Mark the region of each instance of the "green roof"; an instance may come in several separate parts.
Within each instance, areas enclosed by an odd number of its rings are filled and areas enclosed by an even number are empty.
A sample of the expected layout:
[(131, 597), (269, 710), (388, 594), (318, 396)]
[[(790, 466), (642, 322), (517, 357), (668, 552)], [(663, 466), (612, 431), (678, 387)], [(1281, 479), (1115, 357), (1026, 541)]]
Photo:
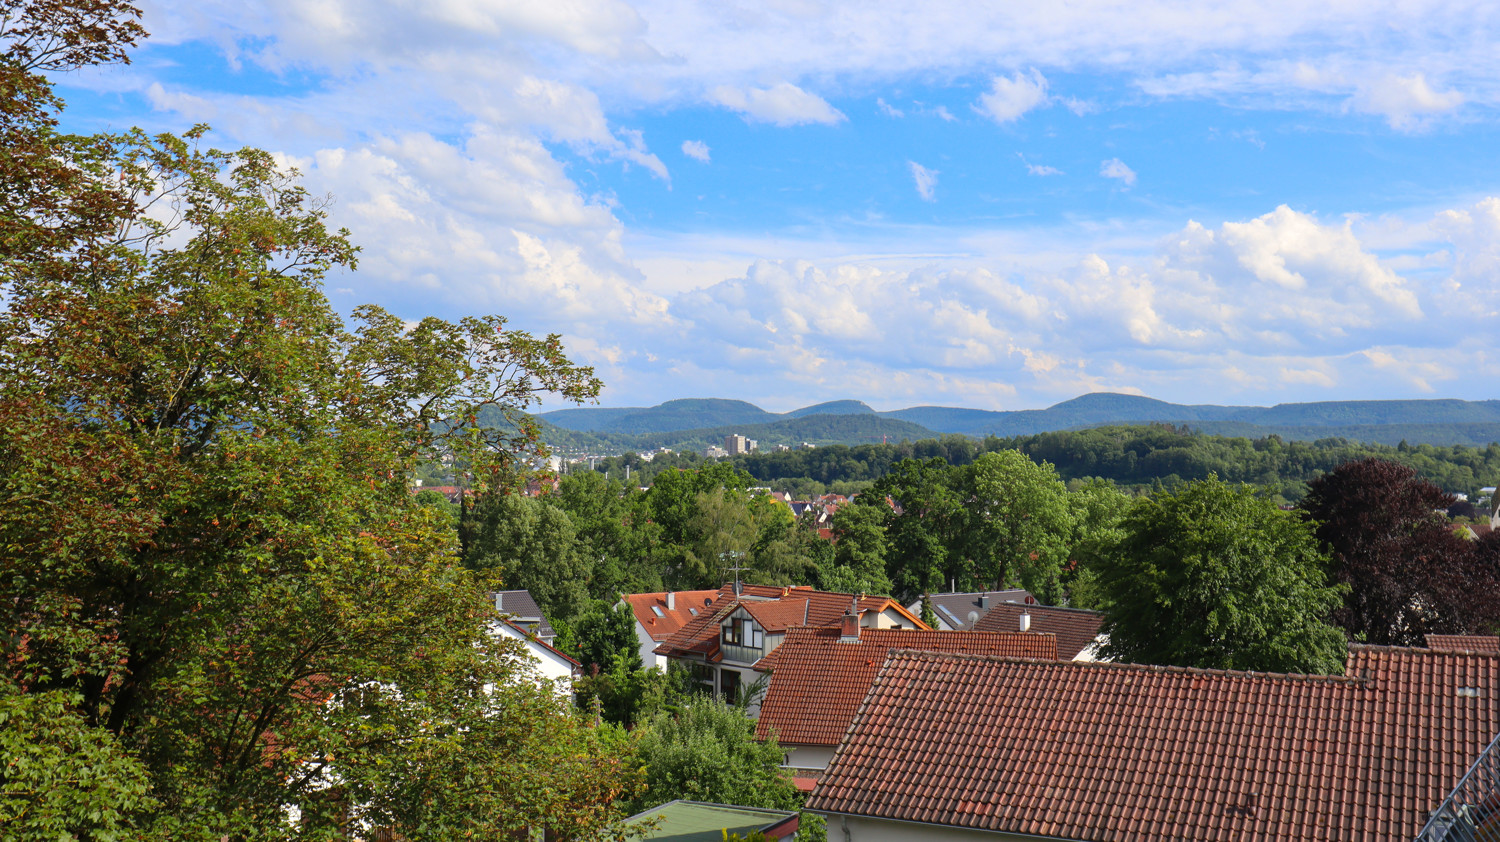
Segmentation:
[(790, 811), (763, 809), (710, 803), (676, 800), (651, 809), (631, 817), (630, 822), (660, 816), (662, 820), (656, 830), (643, 838), (660, 842), (721, 842), (724, 830), (742, 835), (774, 825), (795, 814)]

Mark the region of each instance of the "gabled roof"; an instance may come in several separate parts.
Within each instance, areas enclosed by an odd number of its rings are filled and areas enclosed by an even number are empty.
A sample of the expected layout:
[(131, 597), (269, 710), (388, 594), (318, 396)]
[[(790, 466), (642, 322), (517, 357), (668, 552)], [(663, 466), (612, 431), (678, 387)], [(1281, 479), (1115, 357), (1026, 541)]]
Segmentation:
[(711, 603), (718, 594), (718, 590), (701, 590), (697, 591), (679, 591), (672, 594), (673, 607), (667, 607), (667, 592), (622, 595), (623, 600), (630, 606), (637, 621), (646, 631), (653, 641), (660, 642), (689, 622), (706, 607), (705, 600)]
[(786, 597), (778, 600), (765, 602), (742, 602), (739, 607), (744, 609), (766, 632), (782, 632), (794, 626), (806, 625), (812, 602), (805, 598)]
[(1435, 650), (1459, 652), (1476, 652), (1494, 654), (1500, 654), (1500, 637), (1494, 636), (1462, 635), (1442, 635), (1430, 634), (1425, 636), (1425, 641), (1428, 647)]
[(1346, 677), (1305, 677), (1100, 663), (1056, 662), (904, 651), (892, 652), (807, 805), (809, 809), (1057, 838), (1138, 842), (1149, 840), (1410, 840), (1500, 728), (1500, 660), (1497, 656), (1358, 646), (1351, 648)]
[(495, 592), (495, 609), (519, 622), (538, 624), (537, 632), (539, 636), (549, 639), (556, 637), (556, 633), (529, 591), (522, 589)]
[(675, 800), (631, 816), (626, 822), (634, 823), (657, 817), (662, 822), (655, 830), (646, 834), (643, 839), (676, 842), (717, 842), (729, 833), (737, 833), (745, 837), (758, 830), (771, 839), (792, 838), (798, 827), (798, 812), (681, 800)]
[(1056, 660), (1056, 640), (1052, 635), (1032, 633), (1005, 634), (949, 631), (931, 631), (861, 628), (858, 642), (842, 642), (839, 628), (799, 628), (789, 631), (786, 639), (773, 653), (776, 665), (760, 708), (757, 737), (764, 740), (773, 730), (782, 744), (837, 746), (891, 649), (907, 649), (1012, 656)]
[(1030, 631), (1055, 634), (1057, 638), (1057, 657), (1062, 660), (1071, 660), (1095, 641), (1104, 617), (1096, 611), (1048, 606), (1002, 603), (994, 606), (972, 628), (976, 631), (1001, 632), (1019, 631), (1020, 615), (1029, 614), (1031, 618)]
[[(1019, 603), (1035, 602), (1035, 598), (1022, 588), (1008, 590), (965, 593), (934, 593), (928, 595), (937, 616), (949, 627), (956, 630), (975, 630), (972, 623), (983, 617), (993, 606), (1009, 601)], [(915, 614), (920, 612), (920, 598), (909, 607)], [(974, 621), (969, 620), (972, 613)]]
[(536, 646), (556, 657), (570, 663), (574, 669), (581, 669), (581, 662), (558, 649), (539, 636), (534, 637), (526, 628), (502, 616), (498, 621), (504, 627), (510, 629), (516, 636), (520, 640), (528, 646)]
[[(856, 598), (854, 594), (818, 591), (804, 586), (783, 587), (744, 584), (739, 596), (734, 595), (734, 585), (726, 585), (719, 589), (717, 598), (695, 618), (658, 645), (655, 654), (670, 656), (701, 655), (709, 657), (717, 650), (720, 622), (737, 607), (746, 606), (747, 611), (760, 612), (777, 624), (775, 628), (762, 625), (773, 632), (800, 625), (819, 627), (839, 624)], [(893, 599), (882, 596), (866, 596), (857, 598), (860, 614), (894, 610), (915, 628), (927, 629), (924, 624)], [(773, 600), (798, 605), (797, 609), (773, 607)], [(805, 619), (794, 623), (788, 622), (796, 610), (802, 611)]]

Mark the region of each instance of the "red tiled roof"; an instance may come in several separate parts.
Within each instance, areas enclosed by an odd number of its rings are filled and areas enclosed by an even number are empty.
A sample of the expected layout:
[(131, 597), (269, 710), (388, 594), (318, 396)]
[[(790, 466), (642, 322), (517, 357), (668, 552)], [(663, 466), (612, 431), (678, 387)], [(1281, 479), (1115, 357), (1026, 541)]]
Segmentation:
[(756, 736), (764, 740), (773, 730), (782, 744), (835, 746), (839, 743), (891, 649), (917, 649), (929, 651), (997, 655), (1056, 660), (1056, 638), (1046, 634), (1010, 634), (861, 628), (859, 642), (841, 642), (839, 628), (800, 628), (789, 631), (786, 640), (774, 652), (776, 667), (761, 704)]
[(1500, 654), (1500, 637), (1494, 636), (1464, 635), (1442, 635), (1430, 634), (1425, 636), (1425, 641), (1428, 647), (1435, 650), (1458, 652), (1476, 652), (1494, 654)]
[(786, 597), (778, 600), (766, 602), (744, 602), (740, 604), (764, 630), (772, 632), (781, 632), (791, 627), (805, 625), (809, 614), (810, 602), (807, 598)]
[(1099, 663), (1059, 662), (893, 651), (807, 805), (808, 809), (1066, 839), (1142, 842), (1149, 840), (1409, 840), (1500, 728), (1500, 657), (1413, 649), (1352, 646), (1345, 677), (1304, 677)]
[[(651, 637), (653, 641), (660, 642), (694, 619), (695, 615), (689, 609), (694, 609), (701, 613), (705, 607), (705, 601), (717, 598), (718, 590), (678, 591), (673, 594), (674, 608), (667, 608), (667, 596), (666, 592), (622, 595), (625, 602), (630, 605), (636, 619)], [(657, 617), (654, 607), (662, 613)]]
[(1095, 640), (1103, 620), (1102, 613), (1086, 610), (1002, 602), (994, 604), (973, 626), (973, 631), (1010, 632), (1019, 630), (1019, 618), (1024, 612), (1031, 615), (1031, 631), (1057, 635), (1057, 657), (1062, 660), (1072, 660)]
[[(803, 586), (785, 587), (744, 584), (741, 597), (736, 597), (732, 585), (722, 586), (715, 601), (691, 621), (658, 645), (656, 654), (674, 656), (705, 653), (718, 644), (720, 620), (739, 605), (747, 606), (747, 611), (766, 612), (767, 617), (783, 622), (789, 618), (790, 611), (771, 607), (772, 600), (787, 601), (803, 606), (805, 621), (769, 629), (776, 632), (797, 624), (818, 627), (839, 624), (856, 596), (848, 593), (824, 592)], [(858, 601), (860, 613), (895, 609), (915, 627), (926, 628), (924, 624), (893, 599), (882, 596), (865, 596)]]

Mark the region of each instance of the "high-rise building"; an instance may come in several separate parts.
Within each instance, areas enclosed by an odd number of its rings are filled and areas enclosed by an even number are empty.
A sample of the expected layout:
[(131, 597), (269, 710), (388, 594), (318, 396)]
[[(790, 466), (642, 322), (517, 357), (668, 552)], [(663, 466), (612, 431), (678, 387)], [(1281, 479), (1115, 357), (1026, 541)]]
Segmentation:
[(725, 437), (724, 442), (724, 448), (730, 456), (740, 455), (752, 452), (756, 450), (758, 442), (737, 434), (732, 434)]

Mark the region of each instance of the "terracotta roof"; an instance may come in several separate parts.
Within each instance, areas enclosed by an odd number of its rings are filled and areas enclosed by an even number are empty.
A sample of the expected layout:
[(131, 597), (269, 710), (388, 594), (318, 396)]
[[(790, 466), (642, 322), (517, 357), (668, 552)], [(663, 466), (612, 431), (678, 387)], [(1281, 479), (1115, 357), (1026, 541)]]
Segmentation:
[[(767, 629), (778, 631), (795, 625), (820, 626), (838, 625), (856, 595), (844, 593), (818, 591), (805, 586), (783, 587), (744, 584), (740, 597), (735, 597), (733, 585), (726, 585), (719, 589), (717, 598), (695, 618), (658, 645), (654, 652), (668, 656), (703, 655), (718, 647), (720, 620), (740, 605), (747, 606), (747, 611), (762, 612), (780, 624), (790, 618), (791, 609), (784, 610), (770, 606), (772, 600), (788, 601), (802, 606), (805, 618), (802, 622)], [(895, 609), (915, 627), (926, 628), (924, 624), (893, 599), (882, 596), (864, 596), (858, 602), (860, 613)]]
[(694, 610), (701, 613), (705, 607), (705, 600), (711, 601), (719, 595), (717, 589), (696, 591), (678, 591), (673, 594), (673, 608), (667, 608), (667, 592), (622, 595), (622, 599), (630, 606), (636, 619), (651, 637), (653, 641), (660, 642), (695, 618)]
[(1022, 605), (1014, 603), (995, 604), (974, 626), (973, 631), (1010, 632), (1019, 630), (1019, 618), (1024, 612), (1031, 615), (1030, 631), (1055, 634), (1057, 638), (1057, 657), (1062, 660), (1071, 660), (1090, 645), (1098, 635), (1103, 619), (1102, 613), (1088, 610), (1036, 605)]
[(1055, 660), (1056, 640), (1051, 634), (1008, 634), (861, 628), (859, 642), (841, 642), (839, 628), (800, 628), (789, 631), (786, 640), (775, 650), (776, 666), (761, 704), (756, 736), (764, 740), (773, 730), (782, 744), (835, 746), (839, 743), (891, 649), (917, 649), (929, 651), (1000, 655)]
[(807, 809), (1067, 839), (1142, 842), (1149, 840), (1410, 840), (1500, 728), (1500, 657), (1409, 649), (1351, 646), (1346, 677), (1303, 677), (1098, 663), (1059, 662), (893, 651), (807, 805)]
[(787, 598), (766, 602), (744, 602), (740, 605), (749, 613), (764, 630), (772, 632), (781, 632), (791, 627), (805, 625), (809, 614), (810, 602), (807, 598)]
[(1444, 635), (1430, 634), (1425, 636), (1425, 641), (1428, 647), (1435, 650), (1459, 652), (1476, 652), (1494, 654), (1500, 654), (1500, 637), (1494, 636), (1466, 635)]

